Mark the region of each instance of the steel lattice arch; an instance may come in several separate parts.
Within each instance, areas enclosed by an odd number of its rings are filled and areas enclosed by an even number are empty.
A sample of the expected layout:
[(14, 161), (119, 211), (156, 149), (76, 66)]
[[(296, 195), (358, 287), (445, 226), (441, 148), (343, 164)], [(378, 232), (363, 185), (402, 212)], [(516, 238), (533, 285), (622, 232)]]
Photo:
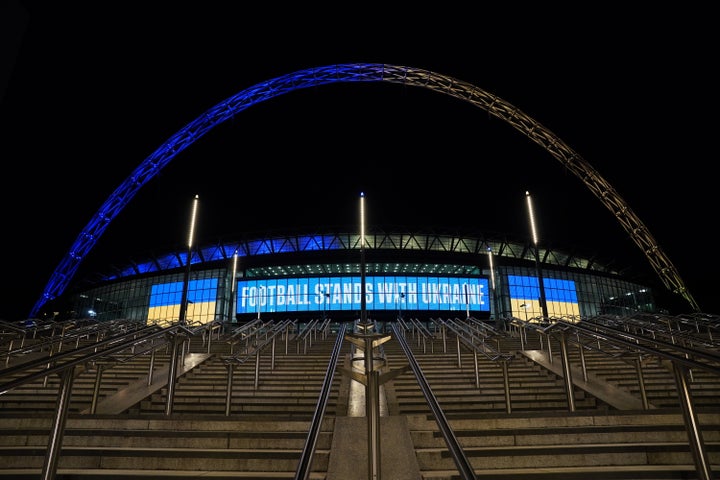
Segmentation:
[(542, 147), (578, 178), (615, 217), (643, 253), (667, 289), (682, 296), (696, 312), (701, 311), (676, 269), (644, 224), (614, 189), (590, 164), (553, 133), (510, 103), (472, 84), (449, 76), (418, 68), (385, 64), (352, 63), (331, 65), (302, 70), (259, 83), (232, 96), (212, 107), (171, 137), (141, 163), (109, 197), (82, 230), (68, 252), (57, 266), (32, 310), (29, 317), (34, 318), (45, 304), (63, 294), (84, 258), (98, 241), (110, 223), (132, 199), (142, 187), (160, 172), (173, 158), (215, 127), (255, 104), (296, 90), (341, 82), (384, 82), (428, 89), (469, 103), (506, 122)]

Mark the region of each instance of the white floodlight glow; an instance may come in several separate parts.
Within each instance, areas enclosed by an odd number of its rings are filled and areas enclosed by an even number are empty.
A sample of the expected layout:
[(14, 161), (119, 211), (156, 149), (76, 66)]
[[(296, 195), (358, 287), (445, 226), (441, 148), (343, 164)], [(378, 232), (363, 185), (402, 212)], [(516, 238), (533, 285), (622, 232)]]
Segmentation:
[(187, 245), (189, 249), (192, 248), (193, 243), (195, 226), (199, 196), (195, 194), (192, 211)]
[(236, 250), (233, 255), (233, 265), (232, 274), (231, 289), (231, 293), (235, 293), (236, 281), (237, 265), (238, 259), (238, 255), (237, 250)]
[(529, 191), (526, 191), (526, 198), (529, 218), (531, 230), (532, 237), (534, 245), (537, 247), (538, 243), (538, 236), (537, 236), (535, 220), (533, 210), (531, 198)]
[(495, 280), (494, 269), (493, 254), (492, 249), (493, 248), (489, 247), (487, 249), (489, 257), (490, 272), (491, 276), (491, 281), (492, 289), (495, 290)]
[(364, 248), (365, 244), (365, 224), (364, 201), (364, 194), (365, 193), (361, 192), (360, 197), (360, 236), (361, 248)]

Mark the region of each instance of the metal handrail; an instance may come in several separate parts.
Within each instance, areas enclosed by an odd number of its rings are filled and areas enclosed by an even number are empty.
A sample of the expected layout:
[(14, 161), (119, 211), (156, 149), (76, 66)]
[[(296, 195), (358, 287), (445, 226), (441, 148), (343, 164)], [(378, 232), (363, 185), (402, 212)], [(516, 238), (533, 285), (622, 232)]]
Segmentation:
[[(60, 449), (69, 407), (75, 367), (79, 365), (96, 361), (140, 344), (156, 337), (188, 331), (185, 327), (179, 325), (163, 328), (153, 325), (142, 328), (142, 335), (138, 336), (138, 331), (119, 335), (94, 343), (90, 345), (56, 355), (51, 366), (46, 358), (35, 360), (4, 371), (16, 373), (29, 372), (23, 376), (0, 385), (0, 395), (34, 380), (55, 373), (59, 375), (61, 380), (59, 388), (57, 406), (51, 429), (48, 438), (48, 446), (40, 478), (47, 479), (54, 478), (57, 468)], [(35, 370), (44, 366), (48, 367)]]
[(318, 319), (312, 319), (306, 324), (304, 329), (297, 334), (295, 338), (296, 348), (296, 353), (300, 353), (300, 343), (303, 342), (303, 354), (307, 353), (308, 343), (312, 344), (312, 336), (319, 321)]
[(404, 352), (408, 360), (410, 367), (414, 373), (423, 394), (443, 437), (458, 470), (463, 480), (474, 480), (477, 478), (470, 462), (456, 437), (427, 380), (405, 339), (401, 333), (397, 329), (396, 325), (391, 325), (394, 335)]
[[(690, 317), (679, 316), (675, 317), (664, 316), (646, 313), (640, 313), (620, 319), (616, 317), (604, 316), (593, 317), (585, 320), (586, 323), (590, 322), (618, 328), (627, 331), (640, 329), (641, 333), (648, 333), (655, 338), (665, 338), (672, 343), (685, 342), (713, 350), (720, 348), (720, 343), (712, 337), (713, 330), (720, 330), (720, 324), (717, 319), (706, 315)], [(705, 328), (707, 337), (700, 332), (701, 326)], [(683, 325), (690, 329), (682, 329)]]
[(413, 332), (418, 332), (419, 335), (418, 340), (418, 344), (422, 340), (423, 353), (426, 353), (426, 348), (428, 340), (429, 340), (431, 348), (431, 353), (434, 353), (434, 337), (430, 331), (416, 318), (411, 318), (410, 321), (413, 328)]
[(234, 329), (230, 336), (225, 339), (225, 342), (230, 345), (231, 353), (234, 353), (235, 346), (242, 341), (245, 340), (249, 342), (249, 338), (253, 335), (257, 333), (264, 324), (263, 320), (256, 319), (248, 323)]
[(690, 348), (641, 335), (637, 335), (619, 329), (590, 322), (571, 323), (559, 321), (542, 329), (545, 334), (559, 336), (566, 389), (570, 409), (574, 411), (574, 400), (572, 392), (572, 381), (567, 348), (568, 332), (575, 333), (576, 336), (583, 335), (597, 340), (620, 345), (632, 352), (642, 353), (659, 357), (671, 363), (685, 426), (698, 475), (701, 480), (710, 480), (712, 477), (709, 460), (700, 429), (691, 391), (688, 382), (688, 372), (692, 369), (701, 369), (720, 376), (720, 356), (710, 352)]
[(471, 334), (469, 339), (468, 337), (468, 332), (459, 324), (450, 320), (439, 319), (442, 325), (451, 331), (456, 334), (456, 339), (472, 351), (481, 354), (491, 361), (508, 361), (513, 358), (513, 354), (509, 353), (503, 353), (496, 348), (489, 345), (485, 341), (487, 337), (482, 337), (480, 345), (473, 342), (475, 337)]
[(237, 363), (242, 364), (249, 358), (265, 349), (269, 345), (271, 345), (276, 336), (282, 334), (286, 327), (294, 323), (292, 320), (285, 320), (279, 323), (274, 324), (270, 330), (266, 332), (266, 338), (261, 342), (255, 345), (252, 352), (248, 352), (243, 355), (233, 354), (221, 357), (225, 363)]
[(578, 324), (569, 323), (560, 321), (547, 327), (543, 330), (547, 335), (557, 330), (574, 331), (591, 338), (620, 345), (632, 352), (657, 356), (692, 369), (702, 369), (720, 376), (720, 355), (709, 351), (687, 347), (657, 339), (624, 331), (616, 328), (592, 323), (582, 322)]
[[(101, 323), (93, 323), (89, 325), (78, 326), (77, 322), (66, 322), (61, 325), (59, 339), (55, 332), (57, 328), (47, 325), (42, 328), (46, 331), (50, 330), (50, 335), (28, 346), (24, 346), (24, 340), (18, 348), (12, 348), (12, 341), (9, 350), (5, 352), (6, 358), (6, 365), (10, 364), (10, 358), (35, 353), (46, 352), (43, 358), (55, 357), (60, 353), (64, 344), (71, 341), (75, 342), (75, 349), (79, 344), (80, 340), (84, 338), (90, 338), (91, 335), (97, 334), (96, 341), (100, 341), (108, 332), (121, 335), (129, 332), (126, 331), (116, 332), (119, 323), (122, 328), (128, 325), (135, 326), (137, 331), (148, 326), (135, 321), (109, 321)], [(28, 327), (28, 331), (33, 331), (34, 335), (38, 332), (37, 327)], [(4, 374), (5, 370), (0, 370), (0, 375)], [(68, 330), (72, 333), (67, 334)], [(27, 336), (25, 334), (23, 341)]]
[(305, 443), (298, 465), (295, 476), (295, 480), (306, 480), (310, 477), (312, 463), (319, 435), (327, 405), (330, 395), (335, 372), (337, 367), (339, 356), (347, 325), (346, 323), (342, 323), (339, 328), (336, 339), (325, 376), (325, 378)]
[(227, 369), (226, 398), (225, 416), (230, 416), (233, 384), (233, 370), (235, 365), (243, 365), (250, 357), (255, 356), (254, 388), (257, 389), (259, 384), (259, 375), (260, 355), (267, 346), (272, 344), (271, 370), (274, 369), (275, 359), (275, 340), (278, 335), (282, 335), (290, 325), (294, 325), (294, 321), (289, 320), (289, 319), (273, 325), (272, 329), (268, 332), (267, 337), (263, 342), (258, 344), (253, 352), (249, 352), (243, 356), (231, 355), (223, 357), (223, 361)]
[[(15, 376), (24, 372), (30, 372), (25, 375), (0, 385), (0, 395), (4, 394), (13, 389), (40, 378), (56, 373), (60, 374), (64, 370), (81, 364), (93, 362), (126, 349), (155, 337), (163, 335), (179, 327), (169, 327), (160, 330), (154, 326), (147, 326), (141, 331), (121, 334), (116, 336), (56, 355), (48, 365), (48, 358), (37, 359), (2, 370), (3, 376)], [(138, 332), (143, 336), (137, 337)]]

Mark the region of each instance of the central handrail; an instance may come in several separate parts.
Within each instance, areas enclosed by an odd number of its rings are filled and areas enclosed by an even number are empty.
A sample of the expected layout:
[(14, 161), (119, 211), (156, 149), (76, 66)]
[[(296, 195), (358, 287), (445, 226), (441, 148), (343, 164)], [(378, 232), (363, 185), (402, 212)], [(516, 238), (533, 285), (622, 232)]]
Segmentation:
[(475, 480), (476, 478), (473, 468), (470, 462), (456, 437), (427, 380), (404, 337), (398, 330), (394, 323), (391, 326), (395, 337), (403, 350), (429, 407), (444, 438), (447, 446), (459, 472), (463, 480)]
[(325, 378), (313, 417), (311, 424), (295, 475), (295, 480), (307, 480), (310, 474), (318, 437), (319, 435), (330, 394), (346, 328), (347, 324), (343, 322), (338, 329), (337, 338), (335, 342), (326, 373)]

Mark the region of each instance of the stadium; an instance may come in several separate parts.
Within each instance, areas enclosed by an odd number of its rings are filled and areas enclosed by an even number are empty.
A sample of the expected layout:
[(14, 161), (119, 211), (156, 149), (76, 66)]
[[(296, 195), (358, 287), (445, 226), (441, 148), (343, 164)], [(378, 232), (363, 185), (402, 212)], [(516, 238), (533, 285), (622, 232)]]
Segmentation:
[[(621, 273), (592, 259), (548, 249), (536, 249), (541, 262), (536, 262), (536, 250), (532, 243), (481, 236), (418, 233), (378, 232), (366, 234), (366, 247), (362, 249), (360, 233), (325, 232), (261, 238), (199, 246), (191, 251), (191, 264), (186, 265), (187, 251), (176, 251), (134, 263), (105, 275), (96, 275), (96, 285), (71, 293), (69, 306), (70, 316), (112, 320), (123, 318), (151, 323), (177, 320), (181, 309), (185, 278), (187, 274), (187, 320), (202, 324), (218, 320), (236, 323), (262, 317), (303, 319), (325, 317), (341, 320), (354, 320), (360, 317), (361, 249), (364, 250), (366, 265), (366, 309), (371, 318), (388, 320), (401, 315), (422, 317), (471, 316), (488, 320), (510, 317), (529, 319), (541, 317), (576, 319), (604, 314), (625, 315), (656, 310), (652, 287), (627, 280)], [(547, 313), (542, 310), (542, 292), (546, 297)], [(541, 278), (544, 292), (538, 287)]]
[[(55, 308), (53, 304), (68, 300), (68, 288), (78, 268), (108, 226), (135, 194), (178, 154), (210, 130), (254, 104), (291, 91), (333, 83), (354, 82), (385, 82), (423, 88), (465, 101), (502, 120), (531, 139), (576, 175), (614, 216), (644, 254), (666, 289), (686, 299), (694, 312), (699, 310), (673, 266), (643, 224), (607, 181), (558, 137), (510, 104), (474, 85), (426, 70), (383, 64), (342, 64), (299, 71), (256, 85), (218, 104), (186, 126), (149, 156), (109, 197), (78, 237), (55, 271), (30, 316), (69, 315), (163, 321), (185, 315), (200, 323), (223, 319), (230, 321), (265, 314), (353, 316), (364, 306), (373, 313), (412, 312), (435, 314), (455, 311), (484, 318), (515, 317), (522, 318), (549, 317), (570, 319), (607, 313), (653, 312), (658, 308), (650, 285), (623, 278), (621, 267), (605, 264), (593, 254), (581, 255), (538, 244), (529, 192), (527, 196), (529, 225), (528, 240), (508, 240), (504, 236), (459, 232), (423, 232), (392, 229), (371, 225), (367, 236), (359, 227), (336, 231), (285, 232), (278, 236), (246, 238), (196, 247), (191, 227), (190, 242), (180, 250), (137, 262), (100, 277), (102, 285), (82, 291), (75, 287), (71, 307)], [(371, 276), (366, 283), (357, 276), (362, 273)], [(367, 299), (359, 294), (368, 284)]]
[[(195, 240), (199, 196), (195, 195), (189, 215), (186, 245), (73, 280), (85, 258), (112, 219), (163, 166), (207, 130), (253, 102), (299, 86), (338, 81), (394, 81), (447, 91), (447, 77), (400, 66), (355, 64), (300, 71), (239, 94), (189, 125), (151, 155), (112, 195), (83, 230), (53, 274), (33, 311), (36, 321), (0, 324), (5, 358), (0, 385), (1, 427), (6, 434), (0, 478), (199, 478), (378, 479), (475, 480), (505, 477), (529, 480), (595, 478), (605, 480), (710, 478), (719, 465), (717, 317), (701, 314), (673, 317), (664, 313), (655, 284), (630, 277), (622, 266), (602, 261), (597, 254), (551, 247), (538, 241), (530, 192), (526, 192), (528, 238), (460, 231), (425, 231), (366, 224), (364, 193), (359, 193), (357, 225), (349, 228), (239, 236), (209, 244)], [(553, 134), (498, 99), (470, 85), (452, 81), (452, 95), (470, 99), (532, 138), (584, 181), (642, 249), (666, 289), (696, 306), (673, 267), (642, 223), (599, 175)]]

